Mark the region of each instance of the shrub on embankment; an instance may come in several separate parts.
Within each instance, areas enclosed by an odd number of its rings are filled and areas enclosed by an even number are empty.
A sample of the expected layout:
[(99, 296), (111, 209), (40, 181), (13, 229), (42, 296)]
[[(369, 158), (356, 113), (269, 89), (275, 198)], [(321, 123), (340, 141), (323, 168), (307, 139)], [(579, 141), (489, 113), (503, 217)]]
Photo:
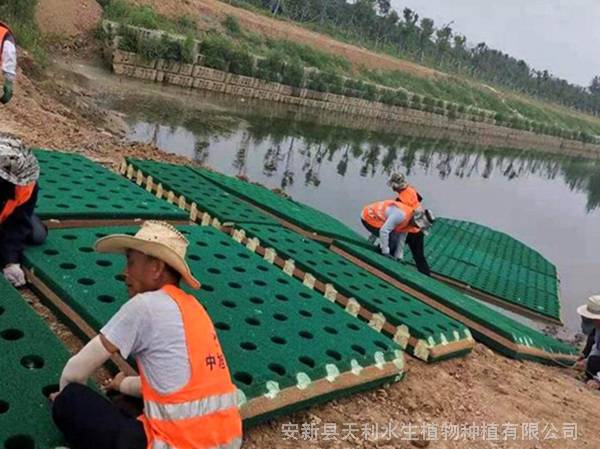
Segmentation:
[(46, 53), (43, 46), (43, 40), (40, 32), (35, 20), (35, 11), (37, 4), (37, 0), (2, 0), (0, 3), (0, 20), (8, 25), (14, 33), (19, 46), (26, 49), (31, 52), (36, 61), (42, 63), (46, 62)]
[[(406, 107), (446, 116), (450, 120), (459, 118), (585, 142), (596, 142), (595, 135), (600, 129), (594, 129), (587, 121), (571, 118), (567, 120), (558, 113), (540, 113), (540, 110), (516, 100), (507, 101), (456, 78), (434, 79), (423, 79), (400, 72), (389, 72), (362, 70), (357, 74), (345, 59), (290, 41), (269, 39), (243, 30), (235, 18), (227, 17), (219, 30), (199, 31), (191, 18), (186, 16), (174, 20), (163, 17), (150, 8), (133, 6), (121, 0), (112, 0), (106, 5), (105, 16), (122, 24), (117, 31), (119, 49), (139, 53), (147, 59), (167, 59), (190, 63), (197, 61), (208, 67), (240, 75), (249, 76), (302, 88), (380, 102), (388, 105)], [(154, 30), (163, 30), (169, 33), (138, 33), (127, 25)]]

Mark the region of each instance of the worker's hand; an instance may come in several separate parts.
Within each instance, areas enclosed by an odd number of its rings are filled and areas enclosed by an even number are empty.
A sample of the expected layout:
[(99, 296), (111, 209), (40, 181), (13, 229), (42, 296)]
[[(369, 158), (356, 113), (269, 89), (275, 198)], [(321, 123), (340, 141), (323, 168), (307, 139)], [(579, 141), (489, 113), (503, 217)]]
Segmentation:
[(588, 380), (586, 384), (589, 389), (596, 390), (600, 389), (600, 382), (596, 379), (595, 378), (593, 379)]
[(120, 386), (123, 380), (126, 376), (123, 372), (119, 372), (114, 378), (107, 382), (104, 386), (105, 391), (108, 391), (113, 390), (119, 392), (120, 390)]
[(25, 274), (21, 268), (20, 264), (7, 264), (3, 270), (4, 277), (10, 282), (13, 286), (18, 287), (24, 286), (26, 283)]
[(54, 402), (60, 393), (61, 392), (53, 392), (55, 393), (51, 393), (48, 398), (52, 402)]
[(579, 357), (581, 358), (578, 358), (573, 367), (578, 370), (585, 370), (586, 360), (584, 357)]
[(6, 104), (12, 99), (13, 93), (13, 82), (9, 80), (5, 80), (4, 86), (3, 89), (3, 95), (0, 99), (0, 103), (5, 104)]

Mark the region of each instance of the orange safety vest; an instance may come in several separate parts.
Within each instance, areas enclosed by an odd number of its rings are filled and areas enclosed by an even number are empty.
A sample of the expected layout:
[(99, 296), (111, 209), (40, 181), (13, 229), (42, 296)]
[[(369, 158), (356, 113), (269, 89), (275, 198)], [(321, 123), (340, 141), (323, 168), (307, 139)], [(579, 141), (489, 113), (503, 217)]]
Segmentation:
[(36, 185), (36, 181), (32, 183), (24, 186), (15, 186), (15, 198), (7, 201), (0, 215), (0, 223), (4, 223), (4, 222), (14, 211), (18, 207), (26, 203), (31, 197), (34, 191)]
[(393, 232), (411, 232), (408, 230), (415, 227), (410, 225), (414, 210), (413, 208), (399, 201), (391, 200), (384, 200), (386, 201), (381, 201), (370, 204), (363, 208), (361, 215), (362, 220), (363, 220), (371, 226), (377, 229), (381, 228), (387, 219), (385, 212), (388, 207), (393, 206), (397, 207), (403, 211), (405, 215), (404, 221), (395, 228)]
[(2, 61), (2, 59), (3, 49), (5, 40), (10, 36), (13, 36), (13, 34), (7, 25), (2, 22), (0, 22), (0, 65)]
[(417, 208), (420, 204), (417, 191), (413, 187), (409, 186), (397, 193), (397, 199), (401, 202), (413, 208)]
[(237, 404), (236, 388), (232, 381), (223, 353), (211, 320), (204, 308), (194, 297), (173, 285), (168, 285), (162, 288), (177, 304), (182, 316), (191, 372), (190, 379), (184, 387), (173, 393), (162, 394), (153, 389), (144, 375), (141, 364), (138, 364), (141, 381), (141, 391), (144, 402), (144, 414), (139, 417), (143, 424), (148, 442), (147, 449), (239, 449), (242, 441), (242, 424)]

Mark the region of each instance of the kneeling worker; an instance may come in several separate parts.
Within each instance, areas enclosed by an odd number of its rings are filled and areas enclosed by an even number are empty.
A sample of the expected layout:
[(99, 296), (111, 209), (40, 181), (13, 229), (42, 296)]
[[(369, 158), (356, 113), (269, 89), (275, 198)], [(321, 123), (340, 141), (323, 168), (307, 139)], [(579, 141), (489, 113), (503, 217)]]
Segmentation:
[[(60, 380), (60, 392), (52, 396), (54, 420), (72, 449), (207, 449), (211, 448), (238, 449), (242, 441), (242, 425), (236, 402), (236, 389), (232, 381), (213, 325), (206, 311), (196, 299), (179, 288), (180, 279), (193, 289), (199, 289), (200, 284), (193, 276), (185, 260), (188, 240), (173, 227), (163, 222), (146, 221), (136, 235), (110, 235), (97, 241), (96, 250), (100, 252), (124, 253), (127, 260), (124, 273), (130, 299), (87, 345), (66, 364)], [(142, 397), (144, 404), (143, 414), (137, 419), (126, 416), (106, 399), (85, 385), (91, 375), (117, 351), (125, 358), (135, 357), (140, 377), (126, 377), (120, 372), (113, 380), (110, 387), (130, 396)]]
[[(415, 209), (397, 200), (387, 200), (370, 204), (363, 208), (361, 215), (362, 222), (365, 227), (371, 234), (371, 241), (378, 237), (380, 241), (380, 250), (383, 255), (399, 260), (403, 259), (403, 252), (404, 242), (408, 233), (415, 233), (422, 232), (429, 228), (434, 221), (434, 217), (429, 211), (425, 211), (420, 207)], [(423, 274), (430, 275), (429, 271)]]
[(0, 135), (0, 263), (2, 264), (4, 277), (16, 287), (24, 286), (26, 282), (24, 273), (20, 265), (25, 246), (29, 244), (40, 244), (45, 241), (47, 234), (46, 228), (34, 212), (37, 201), (38, 191), (39, 163), (30, 150), (26, 148), (20, 140), (6, 135)]

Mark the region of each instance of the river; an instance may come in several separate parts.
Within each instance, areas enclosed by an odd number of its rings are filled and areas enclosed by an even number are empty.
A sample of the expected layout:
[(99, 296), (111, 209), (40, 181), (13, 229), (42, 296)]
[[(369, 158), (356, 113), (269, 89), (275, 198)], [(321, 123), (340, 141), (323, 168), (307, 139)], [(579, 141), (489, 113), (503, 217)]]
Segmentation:
[(358, 231), (363, 232), (359, 217), (362, 205), (391, 196), (385, 182), (392, 171), (404, 172), (436, 215), (477, 222), (507, 233), (539, 251), (557, 265), (561, 280), (563, 320), (571, 332), (579, 329), (579, 319), (574, 309), (600, 290), (600, 163), (542, 153), (482, 148), (440, 140), (409, 137), (400, 126), (384, 131), (360, 130), (360, 120), (354, 120), (349, 128), (343, 120), (332, 123), (331, 117), (286, 106), (243, 101), (237, 98), (161, 86), (129, 80), (120, 80), (138, 87), (119, 94), (105, 96), (103, 105), (122, 113), (127, 126), (127, 140), (152, 143), (165, 151), (182, 155), (230, 175), (242, 175), (271, 188), (280, 188), (296, 199), (333, 215)]

